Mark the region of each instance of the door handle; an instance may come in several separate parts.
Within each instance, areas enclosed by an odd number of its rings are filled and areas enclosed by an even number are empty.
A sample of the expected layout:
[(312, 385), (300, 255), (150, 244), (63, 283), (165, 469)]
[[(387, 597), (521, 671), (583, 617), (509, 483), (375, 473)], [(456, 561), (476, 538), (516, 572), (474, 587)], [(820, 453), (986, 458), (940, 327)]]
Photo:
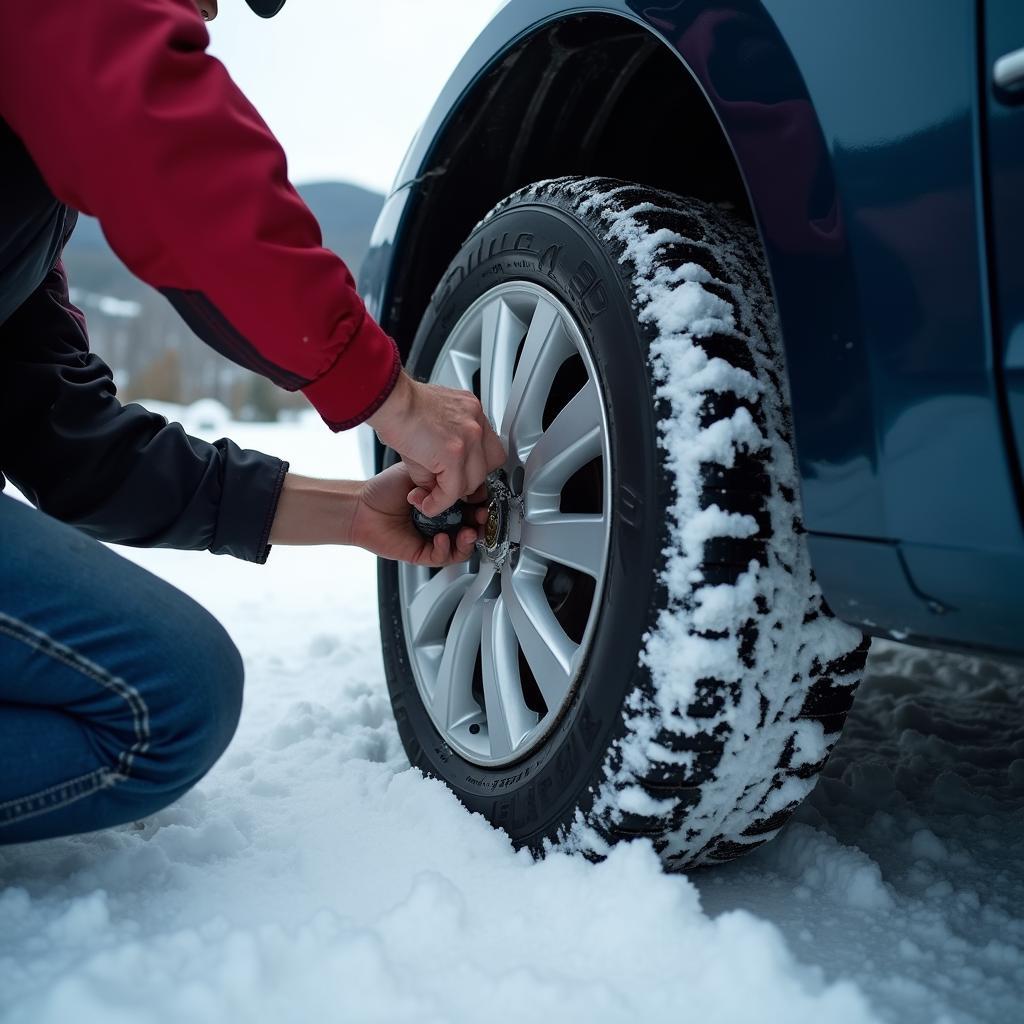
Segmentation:
[(1024, 47), (1003, 55), (994, 62), (992, 71), (993, 83), (1003, 99), (1013, 103), (1024, 99)]

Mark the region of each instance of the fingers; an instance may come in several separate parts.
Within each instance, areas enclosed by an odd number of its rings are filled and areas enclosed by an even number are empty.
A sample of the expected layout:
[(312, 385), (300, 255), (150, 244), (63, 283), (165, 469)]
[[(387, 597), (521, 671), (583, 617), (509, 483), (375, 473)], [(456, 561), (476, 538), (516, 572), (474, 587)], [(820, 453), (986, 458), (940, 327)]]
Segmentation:
[(458, 501), (458, 497), (443, 489), (440, 482), (435, 489), (424, 497), (417, 506), (423, 514), (429, 517), (439, 516)]
[(414, 460), (407, 457), (403, 456), (402, 460), (414, 484), (428, 491), (435, 483), (435, 475), (427, 468)]
[(407, 381), (406, 400), (386, 403), (385, 415), (377, 415), (372, 422), (382, 440), (396, 450), (406, 463), (414, 487), (409, 493), (409, 501), (429, 517), (439, 515), (467, 494), (479, 490), (488, 473), (505, 463), (505, 451), (477, 397), (470, 392)]
[[(486, 481), (469, 494), (459, 496), (456, 500), (460, 500), (469, 505), (475, 505), (487, 502), (489, 498), (489, 494)], [(409, 492), (408, 499), (409, 503), (424, 511), (423, 504), (432, 492), (424, 487), (417, 487)], [(450, 502), (441, 508), (441, 512), (447, 510), (455, 502)], [(432, 515), (441, 513), (425, 513)]]
[(485, 421), (486, 425), (483, 440), (484, 455), (486, 468), (485, 475), (503, 465), (506, 460), (507, 455), (501, 440), (491, 427), (489, 421)]
[(457, 562), (465, 561), (472, 555), (478, 536), (478, 531), (471, 527), (465, 527), (457, 533), (454, 543), (449, 535), (445, 533), (439, 534), (433, 538), (432, 542), (426, 542), (421, 552), (420, 563), (438, 567)]
[(407, 500), (410, 504), (423, 511), (422, 504), (431, 492), (423, 487), (416, 487), (408, 492)]
[(466, 479), (461, 467), (457, 467), (438, 474), (436, 485), (418, 506), (425, 515), (432, 516), (439, 515), (456, 504), (469, 489), (466, 485)]
[(464, 494), (477, 491), (483, 486), (489, 471), (484, 456), (482, 447), (480, 447), (467, 458), (465, 469), (466, 480)]
[(404, 456), (402, 461), (415, 487), (409, 491), (407, 498), (409, 503), (422, 510), (422, 503), (436, 485), (436, 478), (434, 474), (420, 464)]
[(473, 553), (478, 537), (478, 533), (476, 529), (467, 527), (460, 530), (456, 539), (456, 546), (454, 554), (456, 560), (463, 561), (469, 558)]
[(479, 502), (487, 499), (486, 477), (494, 469), (504, 464), (506, 456), (503, 446), (484, 416), (483, 425), (477, 442), (470, 446), (450, 444), (449, 449), (453, 455), (459, 450), (466, 452), (463, 464), (442, 471), (437, 475), (434, 488), (421, 486), (411, 495), (409, 500), (429, 516), (439, 515), (460, 500)]
[(447, 533), (441, 533), (434, 537), (429, 555), (430, 563), (435, 566), (440, 566), (445, 564), (450, 560), (451, 552), (451, 540)]
[(466, 491), (478, 490), (483, 486), (487, 476), (491, 471), (503, 465), (506, 460), (506, 453), (500, 439), (494, 431), (481, 406), (479, 410), (480, 439), (468, 449), (465, 463)]

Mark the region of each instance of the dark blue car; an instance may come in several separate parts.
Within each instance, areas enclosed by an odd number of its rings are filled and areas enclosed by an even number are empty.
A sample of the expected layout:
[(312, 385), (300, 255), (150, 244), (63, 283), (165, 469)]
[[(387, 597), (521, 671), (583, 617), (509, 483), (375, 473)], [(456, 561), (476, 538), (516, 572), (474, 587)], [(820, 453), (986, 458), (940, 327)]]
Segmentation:
[(491, 486), (486, 538), (470, 565), (437, 571), (381, 564), (380, 599), (386, 666), (396, 718), (410, 759), (535, 853), (560, 847), (600, 858), (619, 838), (650, 836), (669, 868), (727, 860), (771, 838), (814, 784), (850, 708), (871, 635), (1018, 656), (1024, 652), (1021, 582), (1024, 577), (1024, 6), (1016, 0), (752, 2), (511, 0), (466, 55), (413, 144), (380, 219), (360, 286), (372, 310), (399, 342), (415, 375), (477, 392), (510, 454)]

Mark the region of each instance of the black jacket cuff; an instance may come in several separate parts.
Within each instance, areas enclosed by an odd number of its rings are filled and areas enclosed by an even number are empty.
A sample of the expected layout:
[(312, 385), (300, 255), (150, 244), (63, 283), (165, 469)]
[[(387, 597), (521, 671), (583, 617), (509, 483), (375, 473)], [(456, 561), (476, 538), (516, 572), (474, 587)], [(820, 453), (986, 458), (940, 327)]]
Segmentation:
[(209, 550), (217, 554), (228, 554), (241, 559), (261, 564), (266, 562), (270, 550), (269, 537), (289, 464), (269, 455), (250, 450), (235, 450), (232, 458), (225, 460), (223, 485), (214, 534)]

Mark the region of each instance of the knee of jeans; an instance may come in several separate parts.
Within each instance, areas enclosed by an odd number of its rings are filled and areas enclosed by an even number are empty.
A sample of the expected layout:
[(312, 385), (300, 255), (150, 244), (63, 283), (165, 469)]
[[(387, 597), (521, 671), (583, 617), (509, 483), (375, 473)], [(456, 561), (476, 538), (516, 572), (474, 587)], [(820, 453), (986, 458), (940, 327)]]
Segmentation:
[(146, 759), (151, 769), (166, 782), (191, 784), (206, 774), (228, 746), (235, 732), (241, 711), (244, 677), (241, 656), (224, 628), (204, 610), (201, 615), (191, 616), (187, 626), (187, 636), (182, 636), (175, 655), (168, 666), (168, 694), (150, 720), (151, 742)]
[(197, 752), (200, 762), (208, 761), (204, 771), (211, 767), (227, 748), (236, 731), (242, 707), (244, 680), (244, 671), (241, 656), (232, 640), (222, 626), (214, 621), (215, 628), (214, 635), (207, 638), (207, 648), (202, 672), (198, 685), (205, 688), (202, 710), (195, 723)]

